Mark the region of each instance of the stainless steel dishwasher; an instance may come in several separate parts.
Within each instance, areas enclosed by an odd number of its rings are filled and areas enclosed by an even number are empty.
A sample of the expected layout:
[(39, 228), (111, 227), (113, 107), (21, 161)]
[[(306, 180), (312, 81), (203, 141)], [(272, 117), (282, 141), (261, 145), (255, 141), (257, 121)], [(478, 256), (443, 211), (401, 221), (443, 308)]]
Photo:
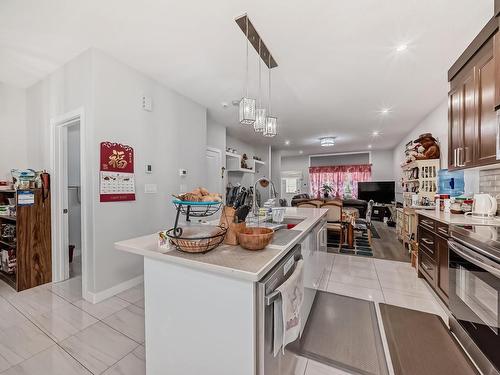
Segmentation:
[(300, 245), (296, 245), (257, 285), (257, 301), (256, 305), (257, 309), (257, 363), (258, 375), (284, 375), (293, 374), (295, 357), (289, 354), (273, 356), (273, 326), (274, 310), (273, 306), (275, 298), (280, 298), (276, 288), (289, 278), (295, 270), (297, 262), (302, 258)]

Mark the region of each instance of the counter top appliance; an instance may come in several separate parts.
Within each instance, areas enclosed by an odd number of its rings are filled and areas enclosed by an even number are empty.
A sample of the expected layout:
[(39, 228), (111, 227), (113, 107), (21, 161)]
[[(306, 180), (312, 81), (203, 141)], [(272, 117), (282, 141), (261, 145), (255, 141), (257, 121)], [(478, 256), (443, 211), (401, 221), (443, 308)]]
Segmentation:
[(470, 214), (473, 216), (485, 218), (483, 217), (492, 217), (496, 215), (497, 209), (497, 200), (489, 194), (474, 194), (474, 201), (472, 209), (472, 212), (466, 214)]
[(449, 256), (449, 274), (450, 280), (449, 305), (452, 316), (450, 320), (450, 328), (484, 374), (494, 375), (500, 375), (500, 226), (468, 225), (456, 225), (451, 227), (450, 238), (448, 242)]

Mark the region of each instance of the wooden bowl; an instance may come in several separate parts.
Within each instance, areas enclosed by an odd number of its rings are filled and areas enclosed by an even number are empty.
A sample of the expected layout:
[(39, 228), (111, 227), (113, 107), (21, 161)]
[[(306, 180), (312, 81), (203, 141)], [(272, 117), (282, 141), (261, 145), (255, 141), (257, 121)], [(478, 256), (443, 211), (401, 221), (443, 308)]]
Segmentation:
[(274, 234), (274, 230), (268, 228), (260, 227), (249, 227), (243, 231), (238, 234), (238, 239), (241, 247), (250, 250), (261, 250), (265, 248), (271, 241)]

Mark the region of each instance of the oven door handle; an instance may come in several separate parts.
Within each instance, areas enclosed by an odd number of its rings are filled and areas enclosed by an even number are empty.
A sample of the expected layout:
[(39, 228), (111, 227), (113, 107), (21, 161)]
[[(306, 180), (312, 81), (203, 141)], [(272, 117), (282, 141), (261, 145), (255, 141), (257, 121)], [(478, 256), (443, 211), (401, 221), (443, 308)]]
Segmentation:
[[(279, 297), (280, 299), (281, 292), (277, 290), (276, 290), (264, 297), (265, 299), (265, 303), (268, 307), (269, 306), (275, 302)], [(299, 261), (303, 260), (303, 256), (300, 254), (295, 256), (294, 261), (294, 267)], [(291, 276), (295, 271), (295, 269), (289, 276), (286, 280), (282, 281), (284, 282), (290, 278)]]
[(471, 251), (465, 247), (452, 240), (448, 240), (448, 245), (450, 249), (466, 260), (490, 273), (499, 278), (500, 278), (500, 266), (496, 265), (493, 261), (474, 252), (472, 256)]

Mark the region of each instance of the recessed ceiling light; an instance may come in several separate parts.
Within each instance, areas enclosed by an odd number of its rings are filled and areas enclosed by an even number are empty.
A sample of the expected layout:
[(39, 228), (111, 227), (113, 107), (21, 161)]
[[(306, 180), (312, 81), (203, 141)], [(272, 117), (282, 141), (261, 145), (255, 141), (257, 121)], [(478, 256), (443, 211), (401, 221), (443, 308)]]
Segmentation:
[(407, 50), (408, 49), (408, 45), (404, 43), (401, 44), (396, 47), (396, 51), (398, 52), (402, 52)]
[(390, 111), (390, 109), (388, 108), (382, 108), (380, 111), (381, 114), (385, 115), (389, 113)]
[(376, 137), (380, 135), (380, 132), (378, 131), (373, 131), (372, 134), (372, 136)]
[(325, 138), (320, 138), (320, 143), (322, 147), (330, 147), (335, 145), (335, 137), (323, 137)]
[(299, 154), (303, 154), (303, 150), (299, 150)]
[(370, 143), (367, 147), (369, 148), (367, 149), (371, 149), (372, 147), (372, 145)]
[(285, 145), (290, 145), (290, 140), (286, 140), (285, 143)]

